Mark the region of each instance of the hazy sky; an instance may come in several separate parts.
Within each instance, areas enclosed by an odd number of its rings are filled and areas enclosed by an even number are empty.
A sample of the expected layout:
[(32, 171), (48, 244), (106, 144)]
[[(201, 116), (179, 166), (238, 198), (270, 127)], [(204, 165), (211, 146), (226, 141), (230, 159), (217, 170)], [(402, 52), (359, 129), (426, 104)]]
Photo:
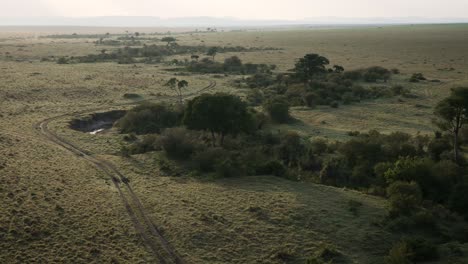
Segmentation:
[(406, 17), (410, 16), (443, 18), (468, 18), (468, 0), (0, 0), (0, 17), (49, 16), (67, 16), (71, 17), (94, 16), (115, 16), (119, 15), (134, 16), (180, 17), (195, 16), (232, 17), (247, 19), (286, 19), (290, 20), (314, 17), (326, 17), (330, 16), (363, 18), (368, 17)]

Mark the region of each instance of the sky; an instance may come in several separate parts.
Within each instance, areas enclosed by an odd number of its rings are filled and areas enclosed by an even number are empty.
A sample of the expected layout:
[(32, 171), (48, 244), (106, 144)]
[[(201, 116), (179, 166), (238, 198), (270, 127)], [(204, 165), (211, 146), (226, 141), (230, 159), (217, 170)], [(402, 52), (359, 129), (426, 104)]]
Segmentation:
[(0, 0), (0, 17), (39, 17), (50, 16), (73, 17), (116, 16), (152, 16), (164, 18), (209, 16), (214, 17), (230, 17), (244, 19), (263, 20), (268, 19), (297, 20), (320, 17), (349, 17), (356, 18), (381, 17), (385, 18), (402, 17), (449, 18), (468, 18), (468, 0)]

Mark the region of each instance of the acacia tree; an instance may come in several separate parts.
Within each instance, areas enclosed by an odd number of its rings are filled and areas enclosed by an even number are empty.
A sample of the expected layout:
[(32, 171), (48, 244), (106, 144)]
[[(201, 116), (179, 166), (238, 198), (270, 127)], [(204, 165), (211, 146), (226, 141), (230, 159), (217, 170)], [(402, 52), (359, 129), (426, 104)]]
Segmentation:
[(164, 85), (170, 87), (170, 89), (177, 93), (178, 100), (181, 105), (183, 101), (183, 91), (189, 84), (187, 81), (183, 80), (179, 80), (175, 78), (172, 78)]
[(324, 57), (317, 54), (306, 54), (302, 59), (301, 57), (295, 65), (294, 71), (297, 78), (304, 82), (308, 82), (311, 78), (317, 75), (325, 73), (327, 70), (325, 66), (330, 63), (328, 59)]
[(436, 118), (434, 121), (437, 126), (442, 130), (450, 132), (453, 136), (454, 159), (458, 162), (459, 152), (459, 133), (461, 129), (468, 121), (468, 87), (461, 87), (452, 89), (451, 95), (438, 103), (435, 109)]
[(215, 56), (216, 56), (218, 52), (218, 48), (216, 47), (212, 47), (207, 51), (207, 55), (209, 56), (213, 56), (212, 57), (213, 62), (215, 60)]
[(164, 37), (160, 40), (163, 42), (167, 42), (167, 46), (169, 46), (171, 43), (176, 41), (177, 40), (173, 37)]
[(217, 141), (216, 136), (217, 134), (220, 141), (221, 146), (224, 141), (225, 135), (229, 134), (234, 135), (243, 132), (247, 132), (251, 130), (254, 124), (253, 119), (247, 108), (247, 105), (237, 96), (221, 93), (214, 94), (204, 94), (195, 98), (188, 102), (184, 114), (183, 122), (189, 129), (209, 131), (212, 137), (212, 145), (215, 146)]

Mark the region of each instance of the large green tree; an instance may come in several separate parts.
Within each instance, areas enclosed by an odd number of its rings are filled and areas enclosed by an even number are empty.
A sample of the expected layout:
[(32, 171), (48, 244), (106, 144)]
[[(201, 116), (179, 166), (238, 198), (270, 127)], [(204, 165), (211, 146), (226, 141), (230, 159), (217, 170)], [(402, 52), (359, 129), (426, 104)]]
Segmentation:
[(216, 145), (216, 134), (220, 139), (221, 146), (223, 143), (225, 135), (231, 134), (234, 135), (243, 132), (247, 132), (253, 128), (253, 119), (247, 108), (246, 104), (237, 96), (221, 93), (215, 94), (205, 94), (197, 97), (188, 102), (185, 111), (183, 122), (189, 129), (209, 131), (212, 136), (212, 141), (213, 145)]
[(317, 54), (306, 54), (302, 59), (301, 57), (295, 65), (294, 71), (297, 78), (304, 82), (309, 81), (313, 77), (327, 72), (326, 66), (330, 63), (328, 59), (324, 57)]
[(442, 130), (450, 132), (453, 136), (454, 159), (457, 161), (459, 157), (459, 133), (461, 129), (464, 125), (468, 123), (468, 87), (460, 87), (458, 88), (452, 89), (451, 95), (438, 103), (435, 109), (435, 116), (436, 114), (435, 124)]

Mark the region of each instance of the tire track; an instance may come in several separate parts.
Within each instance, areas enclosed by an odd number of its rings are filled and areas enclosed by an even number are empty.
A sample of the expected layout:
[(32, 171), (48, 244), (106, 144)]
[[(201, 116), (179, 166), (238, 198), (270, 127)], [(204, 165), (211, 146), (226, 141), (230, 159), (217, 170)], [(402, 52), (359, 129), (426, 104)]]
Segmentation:
[[(84, 159), (93, 164), (99, 170), (106, 174), (112, 181), (117, 190), (136, 231), (141, 237), (143, 241), (161, 264), (171, 263), (180, 264), (185, 263), (168, 241), (163, 236), (156, 225), (151, 220), (145, 210), (140, 200), (135, 193), (132, 188), (127, 177), (120, 172), (112, 163), (106, 160), (95, 157), (91, 152), (87, 151), (59, 136), (48, 128), (49, 123), (72, 115), (88, 113), (106, 109), (113, 106), (119, 106), (132, 105), (157, 100), (176, 100), (177, 96), (167, 96), (153, 99), (141, 100), (136, 102), (117, 104), (110, 106), (91, 109), (60, 115), (42, 120), (34, 125), (35, 130), (51, 142), (66, 149), (79, 157)], [(209, 85), (197, 91), (183, 96), (186, 98), (199, 94), (216, 87), (216, 81), (210, 81)]]

